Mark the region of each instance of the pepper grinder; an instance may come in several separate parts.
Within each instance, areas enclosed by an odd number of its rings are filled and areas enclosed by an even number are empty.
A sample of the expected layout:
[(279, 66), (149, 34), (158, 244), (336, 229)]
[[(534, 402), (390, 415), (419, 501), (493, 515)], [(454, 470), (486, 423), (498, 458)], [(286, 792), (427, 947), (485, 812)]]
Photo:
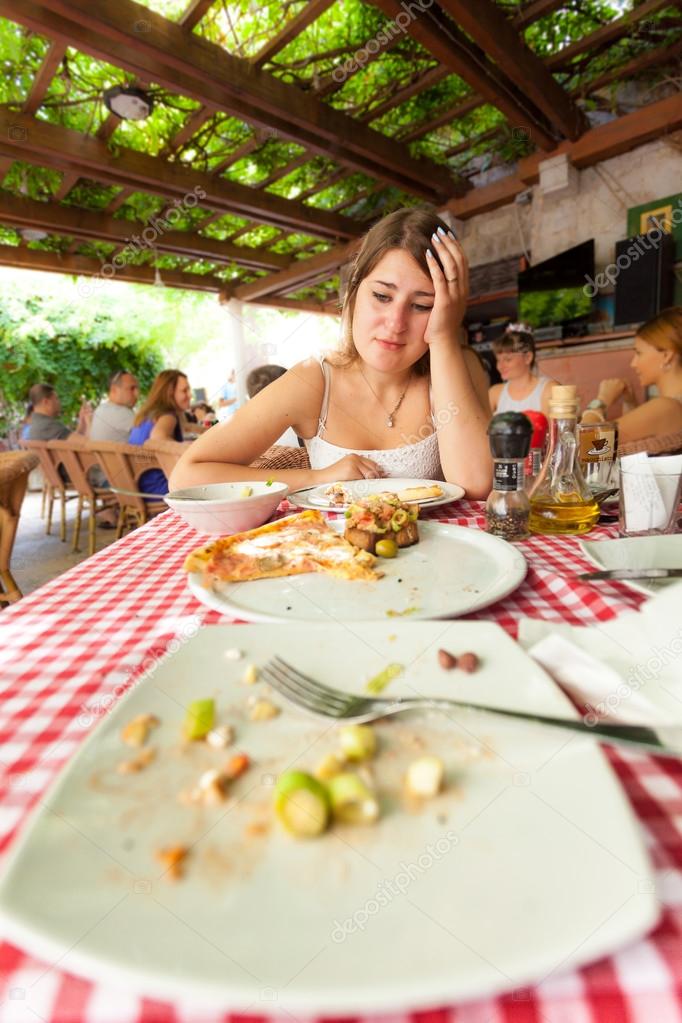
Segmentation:
[(492, 417), (488, 429), (488, 433), (491, 452), (494, 460), (493, 487), (486, 504), (486, 515), (487, 531), (510, 541), (526, 539), (530, 534), (529, 526), (530, 502), (524, 487), (524, 463), (529, 451), (533, 427), (527, 416), (518, 412), (503, 412)]

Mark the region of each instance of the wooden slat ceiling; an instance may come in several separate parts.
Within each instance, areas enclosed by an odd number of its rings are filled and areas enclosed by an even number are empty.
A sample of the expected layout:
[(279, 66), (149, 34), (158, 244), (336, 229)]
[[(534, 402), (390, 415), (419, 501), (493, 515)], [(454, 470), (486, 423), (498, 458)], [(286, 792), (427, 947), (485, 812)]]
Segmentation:
[[(592, 128), (586, 101), (600, 103), (600, 90), (642, 74), (655, 81), (679, 68), (682, 40), (678, 2), (646, 0), (601, 22), (595, 20), (580, 38), (570, 29), (574, 0), (453, 0), (407, 5), (396, 0), (309, 0), (269, 6), (282, 11), (268, 34), (239, 35), (222, 0), (192, 0), (174, 21), (162, 16), (166, 0), (0, 0), (0, 12), (30, 51), (32, 78), (18, 100), (9, 90), (0, 106), (0, 264), (100, 276), (153, 284), (158, 267), (167, 285), (236, 295), (242, 300), (328, 312), (336, 309), (336, 275), (370, 222), (393, 208), (426, 200), (465, 218), (495, 207), (537, 180), (539, 161), (564, 150), (577, 166), (586, 166), (682, 125), (682, 96), (655, 92), (649, 105)], [(147, 126), (125, 124), (102, 106), (101, 88), (118, 82), (150, 89), (156, 107)], [(485, 144), (493, 161), (502, 162), (502, 147), (523, 138), (508, 175), (489, 187), (472, 187), (468, 162)], [(329, 18), (348, 18), (348, 39), (356, 23), (370, 26), (356, 43), (324, 48)], [(22, 242), (22, 227), (46, 231), (47, 241)], [(557, 42), (536, 51), (538, 32)], [(86, 65), (96, 77), (84, 82)], [(79, 104), (90, 116), (78, 119)]]

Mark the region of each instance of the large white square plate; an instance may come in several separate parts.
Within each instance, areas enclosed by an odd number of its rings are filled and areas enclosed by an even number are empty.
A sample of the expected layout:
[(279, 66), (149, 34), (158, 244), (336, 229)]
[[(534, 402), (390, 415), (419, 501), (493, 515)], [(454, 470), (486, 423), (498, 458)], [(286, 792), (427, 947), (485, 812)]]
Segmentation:
[[(297, 843), (272, 822), (270, 807), (275, 776), (288, 766), (311, 770), (336, 744), (333, 727), (288, 709), (272, 721), (253, 723), (248, 718), (246, 699), (265, 687), (240, 682), (247, 661), (262, 664), (275, 652), (327, 683), (356, 690), (389, 661), (405, 665), (405, 675), (391, 683), (390, 692), (453, 696), (550, 713), (573, 713), (563, 694), (505, 633), (487, 622), (336, 626), (208, 626), (149, 675), (105, 718), (43, 802), (13, 851), (0, 884), (0, 917), (4, 936), (65, 970), (166, 1000), (177, 996), (193, 1006), (265, 1014), (388, 1012), (452, 1003), (540, 981), (620, 948), (652, 928), (658, 915), (650, 868), (633, 815), (603, 756), (591, 740), (469, 712), (396, 718), (377, 727), (382, 752), (372, 768), (382, 800), (382, 820), (372, 828), (336, 827), (320, 839)], [(254, 765), (234, 786), (235, 803), (213, 808), (188, 808), (177, 801), (177, 792), (227, 755), (197, 742), (184, 750), (178, 736), (185, 708), (191, 699), (215, 695), (221, 719), (235, 724), (238, 749), (248, 752)], [(118, 737), (123, 724), (140, 712), (155, 712), (163, 722), (152, 738), (160, 753), (146, 772), (122, 778), (114, 768), (130, 751)], [(425, 750), (442, 756), (447, 768), (447, 791), (421, 808), (404, 804), (401, 782), (407, 763)], [(169, 883), (153, 851), (177, 842), (193, 847), (184, 880)], [(437, 648), (474, 650), (484, 659), (474, 675), (438, 668)], [(247, 655), (240, 662), (227, 659), (225, 651), (238, 645)]]
[[(413, 620), (456, 617), (485, 607), (505, 597), (520, 585), (527, 572), (526, 560), (517, 548), (503, 540), (477, 529), (435, 522), (419, 521), (420, 543), (400, 550), (396, 559), (379, 559), (377, 566), (385, 575), (376, 581), (344, 580), (321, 573), (309, 573), (286, 577), (220, 585), (208, 590), (197, 573), (189, 575), (189, 589), (200, 602), (224, 614), (256, 622), (329, 621), (364, 622), (406, 616)], [(343, 519), (329, 524), (343, 530)]]
[[(638, 568), (682, 568), (682, 534), (674, 534), (589, 541), (584, 539), (580, 540), (581, 547), (590, 560), (601, 569)], [(623, 582), (647, 596), (651, 596), (676, 583), (679, 579), (671, 578), (659, 580), (618, 580)]]

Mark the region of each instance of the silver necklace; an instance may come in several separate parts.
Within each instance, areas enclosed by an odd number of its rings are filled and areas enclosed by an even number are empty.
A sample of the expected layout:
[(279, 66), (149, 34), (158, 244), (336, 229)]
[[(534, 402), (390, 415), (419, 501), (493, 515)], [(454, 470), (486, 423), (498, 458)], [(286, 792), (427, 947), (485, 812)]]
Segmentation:
[(360, 374), (377, 401), (382, 408), (387, 414), (386, 426), (390, 428), (394, 427), (394, 418), (404, 399), (411, 382), (412, 374), (411, 374), (405, 387), (396, 404), (389, 414), (385, 408), (367, 379), (361, 369), (358, 367)]

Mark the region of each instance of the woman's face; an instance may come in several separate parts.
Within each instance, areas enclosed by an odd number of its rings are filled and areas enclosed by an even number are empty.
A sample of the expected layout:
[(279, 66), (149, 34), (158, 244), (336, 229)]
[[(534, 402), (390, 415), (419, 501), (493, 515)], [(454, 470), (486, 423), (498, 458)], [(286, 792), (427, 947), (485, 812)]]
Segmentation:
[(503, 380), (507, 381), (516, 379), (524, 376), (529, 372), (533, 357), (531, 352), (502, 351), (496, 354), (496, 362), (498, 370)]
[(189, 409), (191, 402), (191, 391), (188, 379), (182, 376), (178, 376), (173, 395), (173, 399), (175, 404), (180, 410), (185, 411)]
[(401, 249), (392, 249), (383, 256), (374, 269), (360, 284), (357, 291), (352, 324), (352, 335), (358, 353), (367, 364), (382, 372), (399, 372), (412, 366), (428, 349), (424, 336), (435, 295), (432, 281), (422, 270), (409, 252)]
[(633, 357), (630, 364), (637, 374), (643, 387), (654, 385), (661, 374), (668, 359), (667, 353), (654, 347), (640, 337), (636, 337), (635, 340)]

